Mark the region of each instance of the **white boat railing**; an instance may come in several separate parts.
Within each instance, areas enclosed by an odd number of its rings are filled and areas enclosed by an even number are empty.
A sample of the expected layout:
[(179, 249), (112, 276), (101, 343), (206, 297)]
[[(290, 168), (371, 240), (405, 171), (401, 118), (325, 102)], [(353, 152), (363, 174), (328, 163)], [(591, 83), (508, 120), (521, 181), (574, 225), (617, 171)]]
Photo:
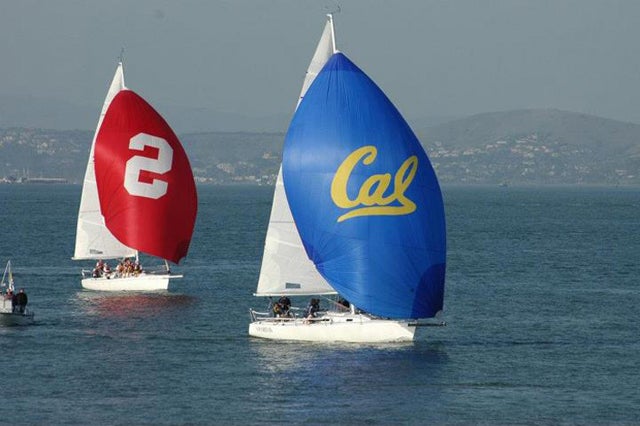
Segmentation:
[[(101, 274), (100, 277), (94, 277), (95, 278), (118, 278), (133, 277), (143, 275), (162, 275), (171, 273), (163, 265), (159, 265), (149, 268), (145, 268), (140, 272), (136, 272), (125, 274), (119, 273), (115, 270), (111, 270), (108, 274)], [(93, 277), (94, 270), (92, 269), (82, 269), (81, 272), (83, 278), (89, 278)]]
[(290, 316), (274, 316), (272, 312), (261, 312), (250, 309), (250, 314), (252, 322), (260, 321), (275, 322), (281, 322), (294, 321), (298, 318), (293, 311)]
[(318, 312), (318, 316), (309, 318), (304, 316), (299, 316), (294, 312), (291, 311), (304, 311), (304, 309), (295, 307), (291, 307), (289, 316), (274, 316), (272, 312), (261, 312), (249, 309), (251, 320), (253, 322), (284, 323), (301, 323), (305, 324), (325, 322), (334, 322), (338, 320), (338, 322), (349, 322), (353, 321), (362, 322), (362, 319), (357, 320), (356, 317), (360, 317), (358, 313), (355, 317), (340, 321), (339, 319), (346, 313), (332, 310), (329, 311), (325, 310)]

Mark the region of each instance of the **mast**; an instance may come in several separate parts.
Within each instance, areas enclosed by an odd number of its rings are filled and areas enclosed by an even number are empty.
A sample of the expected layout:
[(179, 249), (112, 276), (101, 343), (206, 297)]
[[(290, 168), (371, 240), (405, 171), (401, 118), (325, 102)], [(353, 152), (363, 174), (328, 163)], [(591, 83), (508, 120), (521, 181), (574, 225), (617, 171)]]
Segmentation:
[[(337, 52), (336, 41), (335, 33), (335, 29), (333, 21), (333, 12), (327, 14), (329, 26), (330, 26), (331, 36), (333, 54)], [(338, 9), (338, 13), (340, 11), (339, 7)]]
[(120, 69), (121, 75), (121, 82), (122, 90), (126, 89), (126, 86), (124, 78), (124, 51), (126, 50), (122, 46), (120, 54), (118, 58), (118, 68)]

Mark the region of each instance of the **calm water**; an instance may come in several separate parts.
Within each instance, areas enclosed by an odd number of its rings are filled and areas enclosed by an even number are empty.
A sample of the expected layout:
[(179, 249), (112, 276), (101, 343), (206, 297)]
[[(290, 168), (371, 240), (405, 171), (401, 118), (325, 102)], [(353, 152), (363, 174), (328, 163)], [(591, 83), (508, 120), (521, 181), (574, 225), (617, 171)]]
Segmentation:
[(27, 289), (38, 324), (23, 328), (0, 328), (3, 405), (0, 423), (52, 424), (207, 423), (365, 423), (370, 424), (495, 423), (640, 423), (640, 189), (544, 189), (444, 187), (449, 234), (448, 270), (445, 303), (447, 327), (420, 329), (414, 344), (370, 346), (276, 343), (248, 338), (248, 308), (265, 302), (251, 296), (256, 284), (272, 193), (269, 187), (201, 187), (198, 221), (189, 256), (177, 270), (186, 275), (165, 294), (110, 296), (80, 290), (79, 269), (86, 264), (71, 261), (80, 186), (0, 186), (0, 263), (11, 257), (18, 285)]

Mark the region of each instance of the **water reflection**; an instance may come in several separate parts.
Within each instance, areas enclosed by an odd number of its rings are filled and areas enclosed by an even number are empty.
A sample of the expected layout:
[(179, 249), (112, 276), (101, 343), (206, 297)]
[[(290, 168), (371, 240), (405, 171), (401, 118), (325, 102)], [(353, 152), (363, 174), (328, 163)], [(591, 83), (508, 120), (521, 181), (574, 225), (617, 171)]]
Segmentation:
[[(246, 392), (248, 396), (255, 404), (253, 408), (257, 412), (267, 413), (278, 421), (315, 422), (319, 419), (334, 416), (338, 423), (346, 406), (358, 423), (395, 423), (394, 419), (386, 418), (389, 407), (406, 404), (409, 418), (416, 418), (410, 413), (422, 408), (422, 403), (415, 399), (415, 390), (419, 388), (422, 395), (433, 403), (441, 400), (441, 384), (451, 361), (444, 345), (432, 342), (366, 345), (358, 344), (331, 344), (280, 342), (252, 339), (248, 348), (253, 357), (255, 372), (253, 376), (254, 387)], [(322, 397), (322, 405), (316, 402)]]
[(330, 370), (334, 368), (343, 367), (346, 362), (354, 362), (364, 369), (368, 363), (376, 364), (381, 361), (402, 360), (412, 363), (440, 363), (445, 362), (447, 356), (443, 345), (420, 342), (389, 343), (379, 344), (337, 343), (332, 344), (307, 342), (282, 342), (252, 338), (249, 347), (250, 351), (254, 354), (259, 365), (266, 370), (274, 372), (293, 371), (300, 369), (306, 369), (312, 366)]
[(189, 296), (165, 292), (149, 293), (116, 293), (118, 294), (81, 291), (76, 294), (75, 301), (79, 304), (83, 311), (88, 314), (106, 318), (146, 318), (169, 313), (188, 309), (194, 303), (194, 298)]

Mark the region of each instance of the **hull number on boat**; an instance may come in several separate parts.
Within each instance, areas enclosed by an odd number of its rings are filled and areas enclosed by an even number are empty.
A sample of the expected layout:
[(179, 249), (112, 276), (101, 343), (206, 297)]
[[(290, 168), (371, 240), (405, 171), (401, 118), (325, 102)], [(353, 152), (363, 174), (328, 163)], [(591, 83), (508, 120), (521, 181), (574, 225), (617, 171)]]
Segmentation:
[(126, 164), (125, 173), (124, 185), (126, 189), (131, 195), (154, 199), (158, 199), (166, 194), (168, 189), (168, 182), (158, 179), (153, 179), (151, 183), (140, 181), (141, 172), (148, 172), (158, 174), (163, 174), (171, 171), (173, 156), (173, 149), (165, 139), (147, 134), (141, 133), (130, 139), (129, 150), (143, 151), (145, 147), (157, 148), (158, 152), (157, 158), (153, 158), (137, 155), (129, 159)]

